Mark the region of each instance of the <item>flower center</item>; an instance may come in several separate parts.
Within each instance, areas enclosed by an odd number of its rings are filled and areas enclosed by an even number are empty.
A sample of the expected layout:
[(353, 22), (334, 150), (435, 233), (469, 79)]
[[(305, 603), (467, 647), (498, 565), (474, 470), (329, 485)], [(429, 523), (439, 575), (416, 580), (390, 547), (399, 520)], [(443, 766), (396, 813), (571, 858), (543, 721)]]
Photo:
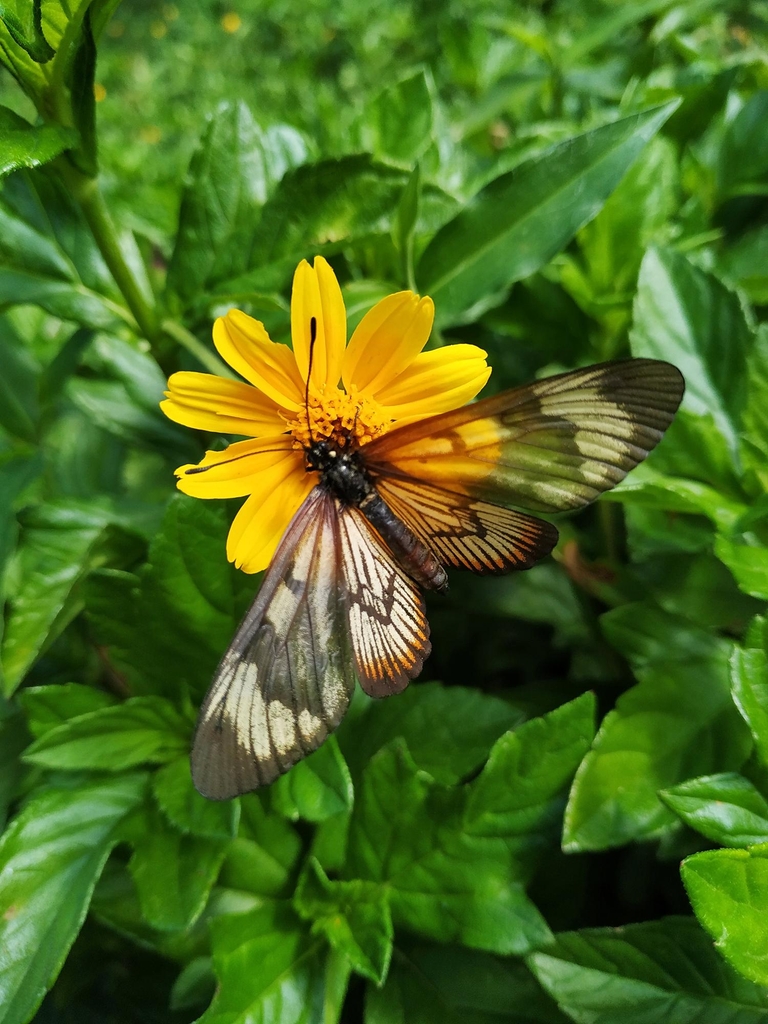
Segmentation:
[(346, 392), (336, 387), (323, 389), (319, 394), (310, 394), (307, 408), (301, 408), (295, 420), (288, 421), (287, 425), (294, 438), (294, 446), (298, 449), (305, 449), (318, 440), (328, 440), (340, 449), (363, 446), (387, 431), (393, 422), (384, 416), (378, 403), (366, 397), (360, 396), (356, 387), (352, 385)]

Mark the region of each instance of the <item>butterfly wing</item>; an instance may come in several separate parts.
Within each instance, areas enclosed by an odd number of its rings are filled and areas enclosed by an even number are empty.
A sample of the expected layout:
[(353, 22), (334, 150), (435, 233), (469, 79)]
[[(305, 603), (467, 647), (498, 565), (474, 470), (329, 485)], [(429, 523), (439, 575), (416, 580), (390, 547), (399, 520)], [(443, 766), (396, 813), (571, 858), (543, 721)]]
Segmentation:
[(480, 574), (498, 574), (529, 568), (551, 551), (557, 541), (558, 531), (552, 524), (528, 515), (408, 478), (381, 475), (376, 482), (378, 492), (392, 511), (435, 555), (443, 566), (467, 569)]
[(600, 364), (538, 381), (457, 410), (396, 428), (365, 446), (366, 464), (380, 490), (389, 477), (427, 484), (444, 492), (462, 494), (469, 498), (547, 513), (578, 509), (621, 481), (658, 443), (678, 408), (685, 387), (681, 373), (670, 364), (656, 360), (634, 359)]
[(365, 692), (376, 698), (400, 692), (421, 670), (424, 661), (430, 652), (429, 629), (422, 596), (417, 586), (399, 565), (382, 539), (356, 507), (339, 508), (338, 523), (342, 569), (345, 583), (349, 630), (356, 673)]
[(323, 488), (316, 486), (299, 509), (281, 541), (258, 594), (222, 660), (201, 710), (192, 750), (192, 775), (197, 790), (210, 799), (227, 799), (269, 783), (318, 746), (340, 724), (355, 687), (348, 632), (345, 585), (341, 567), (336, 504)]

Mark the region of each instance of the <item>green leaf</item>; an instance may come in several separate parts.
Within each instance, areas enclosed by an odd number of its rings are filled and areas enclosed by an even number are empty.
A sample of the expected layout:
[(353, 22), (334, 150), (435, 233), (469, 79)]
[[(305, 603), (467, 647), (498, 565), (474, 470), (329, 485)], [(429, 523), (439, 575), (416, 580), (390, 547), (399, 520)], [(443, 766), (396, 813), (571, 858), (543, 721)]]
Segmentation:
[(721, 254), (717, 264), (717, 270), (725, 280), (745, 291), (754, 304), (765, 305), (768, 301), (768, 225), (762, 225), (753, 230), (747, 231), (744, 235), (734, 240)]
[[(710, 654), (692, 655), (686, 659), (654, 662), (637, 671), (640, 682), (620, 697), (615, 709), (606, 715), (592, 747), (579, 768), (571, 791), (565, 817), (563, 848), (569, 851), (600, 850), (659, 835), (675, 818), (658, 798), (658, 792), (692, 776), (739, 768), (749, 752), (749, 740), (730, 697), (728, 662), (731, 646), (721, 640)], [(652, 626), (637, 614), (638, 630)]]
[(366, 110), (363, 134), (366, 146), (376, 158), (383, 159), (410, 166), (421, 157), (432, 142), (434, 117), (430, 84), (427, 73), (422, 69), (387, 87), (374, 98)]
[(214, 839), (185, 835), (172, 826), (155, 807), (149, 806), (138, 822), (131, 822), (130, 838), (134, 851), (129, 863), (129, 869), (135, 883), (143, 916), (150, 926), (161, 931), (187, 930), (192, 926), (204, 909), (220, 869), (229, 844), (229, 839)]
[(366, 1024), (462, 1024), (563, 1024), (567, 1020), (540, 987), (523, 962), (508, 958), (500, 958), (464, 947), (445, 945), (407, 944), (404, 949), (398, 941), (392, 966), (383, 990), (369, 986), (366, 995)]
[(20, 691), (17, 698), (26, 716), (29, 730), (37, 740), (53, 729), (71, 719), (108, 707), (116, 705), (116, 698), (107, 692), (77, 683), (68, 683), (59, 685), (48, 685), (26, 688)]
[(320, 941), (308, 935), (293, 911), (285, 904), (273, 902), (246, 913), (217, 918), (211, 925), (214, 968), (219, 984), (213, 1003), (199, 1020), (199, 1024), (311, 1024), (322, 1019), (324, 996), (323, 964), (319, 954)]
[(240, 805), (238, 800), (219, 802), (209, 801), (198, 794), (192, 782), (188, 754), (180, 757), (159, 769), (153, 776), (153, 793), (160, 807), (172, 825), (184, 834), (208, 838), (231, 838), (236, 835), (239, 818)]
[(14, 41), (24, 49), (35, 62), (44, 63), (52, 58), (55, 52), (47, 42), (42, 30), (41, 7), (41, 0), (4, 0), (0, 5), (0, 18), (5, 24)]
[(416, 269), (420, 291), (430, 294), (435, 301), (438, 326), (475, 320), (483, 311), (497, 304), (504, 291), (515, 281), (531, 275), (561, 250), (581, 227), (595, 216), (644, 146), (671, 114), (675, 105), (667, 104), (620, 120), (560, 143), (540, 156), (531, 158), (487, 185), (454, 218), (439, 231), (425, 251)]
[(323, 935), (334, 949), (346, 957), (356, 972), (380, 985), (385, 981), (392, 952), (393, 928), (386, 889), (378, 884), (361, 880), (345, 881), (330, 881), (317, 861), (310, 857), (299, 880), (294, 898), (294, 907), (303, 919), (312, 922), (312, 933)]
[(196, 302), (213, 281), (234, 277), (247, 269), (247, 260), (259, 211), (276, 183), (287, 169), (303, 162), (307, 155), (303, 141), (293, 129), (281, 125), (262, 132), (246, 103), (223, 103), (211, 118), (191, 162), (181, 205), (178, 232), (168, 272), (168, 288), (186, 305)]
[(278, 779), (271, 791), (274, 808), (291, 820), (302, 819), (317, 823), (349, 810), (353, 805), (354, 791), (350, 774), (335, 737), (331, 735), (318, 750), (296, 765), (285, 775)]
[(719, 430), (735, 451), (741, 415), (746, 401), (746, 376), (747, 356), (752, 340), (752, 332), (738, 297), (712, 275), (700, 270), (682, 255), (672, 250), (650, 249), (645, 257), (640, 270), (631, 337), (632, 355), (664, 359), (679, 367), (687, 383), (682, 407), (701, 416), (711, 414)]
[(173, 1011), (178, 1011), (197, 1008), (210, 1002), (215, 992), (215, 977), (213, 973), (212, 962), (210, 956), (200, 956), (187, 963), (178, 976), (171, 992), (169, 1002), (169, 1008)]
[(0, 318), (0, 427), (20, 439), (32, 442), (36, 440), (39, 412), (37, 395), (39, 368), (19, 337), (5, 318)]
[(733, 699), (736, 705), (749, 727), (755, 742), (757, 752), (763, 764), (768, 765), (768, 658), (764, 641), (765, 619), (758, 616), (753, 622), (750, 633), (744, 646), (735, 646), (730, 661), (730, 675)]
[(724, 198), (733, 195), (761, 194), (760, 190), (764, 185), (763, 179), (768, 171), (768, 144), (765, 140), (763, 129), (768, 112), (768, 90), (754, 92), (727, 126), (719, 153), (719, 188)]
[(394, 701), (371, 702), (357, 720), (341, 727), (339, 740), (353, 775), (356, 779), (369, 759), (393, 739), (402, 737), (417, 765), (439, 782), (446, 784), (456, 783), (483, 763), (495, 741), (507, 730), (520, 724), (522, 716), (520, 711), (507, 702), (473, 689), (455, 686), (445, 687), (438, 683), (421, 683), (409, 688)]
[(8, 108), (0, 107), (0, 145), (2, 152), (0, 159), (0, 177), (22, 168), (36, 167), (48, 163), (61, 153), (76, 143), (77, 137), (71, 130), (57, 125), (31, 125)]
[(768, 491), (768, 472), (765, 467), (768, 462), (768, 325), (762, 323), (758, 330), (755, 343), (749, 355), (747, 370), (747, 400), (743, 415), (742, 424), (743, 431), (741, 453), (745, 466), (753, 472), (761, 483), (763, 490)]
[(187, 750), (190, 738), (190, 725), (169, 702), (162, 697), (133, 697), (123, 703), (99, 709), (71, 719), (47, 731), (28, 748), (24, 756), (27, 762), (50, 768), (76, 770), (81, 769), (119, 771), (145, 763), (166, 763)]
[(763, 546), (741, 543), (729, 537), (717, 536), (714, 549), (717, 556), (731, 571), (740, 589), (745, 593), (763, 600), (768, 600), (768, 548)]
[(29, 739), (26, 725), (19, 709), (0, 698), (0, 833), (5, 826), (8, 807), (17, 794), (17, 788), (23, 776), (23, 767), (20, 756)]
[(681, 868), (682, 878), (697, 917), (715, 941), (717, 948), (741, 974), (763, 986), (768, 985), (768, 968), (765, 951), (768, 946), (768, 846), (757, 846), (747, 850), (718, 850), (695, 854), (684, 861)]
[(135, 558), (139, 544), (136, 538), (110, 525), (113, 516), (108, 507), (95, 503), (60, 502), (29, 509), (23, 518), (19, 560), (21, 568), (21, 584), (11, 598), (2, 651), (2, 663), (7, 694), (14, 692), (35, 659), (61, 632), (82, 607), (81, 583), (90, 569), (106, 563), (118, 564)]
[(0, 939), (4, 953), (0, 970), (0, 1021), (4, 1024), (26, 1024), (55, 978), (83, 922), (94, 886), (116, 837), (116, 827), (143, 797), (146, 776), (137, 774), (86, 783), (74, 789), (46, 790), (33, 797), (18, 817), (13, 820), (0, 841), (0, 905), (5, 909), (0, 924)]
[(742, 1024), (751, 1024), (768, 1020), (768, 1001), (761, 990), (743, 979), (720, 960), (706, 936), (691, 918), (670, 918), (618, 928), (593, 929), (559, 934), (552, 948), (532, 954), (527, 961), (540, 982), (576, 1024), (645, 1024), (650, 1021), (664, 1021), (670, 1024), (725, 1024), (737, 1020)]
[(733, 772), (693, 779), (660, 793), (661, 798), (686, 824), (720, 845), (737, 847), (768, 843), (768, 803), (751, 781)]
[(240, 798), (241, 812), (238, 838), (230, 845), (221, 876), (221, 884), (236, 889), (272, 897), (285, 895), (291, 883), (297, 863), (302, 853), (302, 843), (296, 830), (279, 815), (266, 812), (259, 794), (249, 794)]

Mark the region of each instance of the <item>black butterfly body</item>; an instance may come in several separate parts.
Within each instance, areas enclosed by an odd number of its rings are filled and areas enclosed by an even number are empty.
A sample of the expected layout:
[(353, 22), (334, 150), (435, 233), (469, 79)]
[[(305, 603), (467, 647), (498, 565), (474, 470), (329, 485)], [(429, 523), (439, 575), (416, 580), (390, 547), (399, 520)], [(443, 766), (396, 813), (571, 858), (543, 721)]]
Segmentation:
[(545, 379), (456, 410), (395, 428), (360, 448), (320, 438), (305, 448), (306, 469), (318, 479), (283, 535), (258, 593), (221, 662), (201, 711), (192, 751), (192, 775), (199, 792), (212, 799), (225, 799), (267, 784), (319, 746), (341, 721), (354, 690), (356, 676), (367, 693), (377, 698), (399, 692), (418, 675), (431, 647), (421, 588), (443, 590), (447, 581), (446, 566), (484, 573), (502, 573), (531, 567), (555, 546), (558, 531), (551, 523), (508, 506), (546, 513), (580, 508), (617, 483), (656, 446), (677, 410), (684, 388), (682, 376), (672, 365), (654, 360), (639, 359), (602, 364)]

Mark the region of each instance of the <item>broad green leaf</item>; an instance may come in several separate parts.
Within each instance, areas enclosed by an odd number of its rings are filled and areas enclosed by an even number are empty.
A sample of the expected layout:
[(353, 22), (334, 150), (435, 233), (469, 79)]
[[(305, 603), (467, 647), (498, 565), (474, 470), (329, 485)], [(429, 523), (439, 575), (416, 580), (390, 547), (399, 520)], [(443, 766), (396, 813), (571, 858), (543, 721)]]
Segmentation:
[(659, 835), (675, 818), (659, 799), (658, 792), (691, 777), (740, 767), (749, 752), (749, 739), (731, 699), (728, 672), (729, 644), (721, 640), (711, 654), (654, 663), (636, 672), (640, 682), (620, 697), (614, 710), (606, 715), (592, 747), (579, 768), (572, 787), (565, 816), (563, 847), (569, 851), (600, 850)]
[(453, 784), (477, 768), (483, 763), (495, 741), (507, 730), (520, 724), (522, 717), (520, 711), (507, 702), (473, 689), (461, 687), (445, 687), (438, 683), (426, 683), (410, 687), (394, 701), (369, 703), (360, 718), (341, 727), (339, 741), (354, 777), (358, 777), (365, 764), (376, 752), (395, 738), (403, 738), (416, 764), (440, 783)]
[(42, 0), (4, 0), (0, 5), (0, 18), (14, 41), (25, 50), (34, 61), (44, 63), (54, 56), (54, 51), (46, 40), (42, 30), (41, 5)]
[(98, 709), (71, 719), (47, 731), (28, 748), (24, 756), (28, 762), (50, 768), (77, 770), (81, 769), (119, 771), (145, 763), (165, 763), (174, 759), (187, 750), (190, 739), (190, 724), (164, 697), (134, 697), (122, 703)]
[(361, 880), (343, 881), (330, 881), (316, 860), (312, 857), (307, 863), (298, 883), (293, 902), (297, 912), (305, 920), (311, 922), (313, 934), (323, 935), (334, 949), (348, 959), (356, 972), (381, 985), (386, 977), (392, 952), (393, 930), (386, 888), (378, 884)]
[(646, 1024), (651, 1021), (664, 1021), (668, 1024), (728, 1024), (737, 1020), (742, 1024), (757, 1024), (768, 1019), (768, 1001), (764, 993), (724, 964), (701, 929), (690, 918), (670, 917), (657, 921), (616, 928), (594, 929), (558, 934), (554, 946), (530, 956), (527, 961), (544, 988), (576, 1024)]
[(259, 211), (276, 183), (287, 169), (303, 162), (307, 155), (303, 141), (293, 129), (281, 125), (263, 132), (244, 102), (222, 104), (211, 118), (191, 162), (179, 216), (179, 227), (168, 273), (168, 288), (185, 306), (195, 302), (214, 280), (233, 278), (247, 269), (247, 259)]
[(735, 646), (730, 661), (730, 675), (733, 699), (736, 705), (749, 727), (755, 742), (757, 752), (764, 764), (768, 766), (768, 662), (763, 633), (766, 621), (761, 617), (757, 617), (753, 622), (750, 634), (744, 646)]
[(214, 969), (218, 980), (218, 988), (212, 1004), (199, 1020), (199, 1024), (310, 1024), (323, 1019), (324, 988), (323, 965), (320, 955), (321, 940), (309, 936), (303, 924), (287, 904), (273, 902), (246, 913), (217, 918), (211, 927)]
[(225, 541), (228, 525), (222, 506), (176, 495), (169, 504), (160, 530), (150, 547), (149, 560), (139, 580), (102, 574), (87, 599), (97, 643), (109, 645), (120, 664), (127, 670), (136, 693), (160, 693), (175, 697), (187, 688), (195, 700), (202, 698), (246, 608), (248, 600), (256, 588), (255, 580), (235, 570), (226, 560)]
[(207, 1005), (214, 995), (216, 982), (210, 956), (199, 956), (185, 965), (174, 983), (169, 1000), (169, 1008), (173, 1011), (187, 1010)]
[(765, 467), (768, 460), (768, 325), (761, 324), (753, 348), (748, 358), (747, 375), (747, 400), (742, 422), (743, 433), (741, 454), (746, 467), (756, 475), (762, 486), (763, 490), (768, 491), (768, 472)]
[(635, 302), (631, 343), (633, 355), (667, 360), (677, 366), (685, 376), (686, 386), (683, 408), (699, 415), (712, 415), (719, 430), (735, 450), (741, 415), (746, 401), (746, 365), (752, 334), (739, 298), (716, 278), (694, 266), (685, 256), (672, 250), (650, 248), (642, 263)]
[(82, 608), (81, 584), (88, 571), (104, 563), (120, 564), (135, 557), (140, 546), (137, 538), (110, 525), (114, 517), (106, 505), (95, 503), (58, 502), (29, 510), (23, 518), (19, 559), (22, 572), (20, 585), (12, 595), (2, 650), (2, 661), (7, 695), (15, 690), (36, 658)]
[(768, 112), (768, 90), (762, 90), (754, 93), (728, 125), (724, 134), (720, 151), (718, 185), (723, 198), (736, 195), (762, 194), (761, 190), (764, 186), (764, 178), (768, 170), (768, 146), (763, 129)]
[(454, 218), (440, 230), (425, 251), (417, 267), (417, 278), (420, 290), (434, 297), (438, 324), (442, 326), (474, 319), (484, 310), (496, 305), (506, 289), (515, 281), (533, 274), (566, 245), (580, 227), (593, 218), (646, 144), (675, 108), (669, 104), (621, 119), (561, 143), (539, 156), (534, 157), (486, 185)]
[(19, 708), (0, 698), (0, 831), (5, 827), (6, 817), (9, 805), (17, 794), (17, 788), (23, 776), (23, 766), (20, 756), (29, 739), (27, 728)]
[(307, 821), (320, 822), (351, 809), (354, 797), (354, 791), (350, 774), (343, 756), (340, 751), (335, 736), (331, 736), (318, 750), (296, 765), (278, 780), (272, 790), (273, 807), (290, 820), (302, 818)]
[(426, 936), (495, 952), (516, 954), (546, 941), (548, 930), (523, 891), (536, 852), (558, 832), (562, 793), (593, 735), (593, 699), (587, 695), (541, 718), (529, 722), (498, 740), (481, 775), (467, 786), (443, 787), (415, 766), (401, 739), (378, 751), (364, 772), (351, 821), (347, 875), (389, 884), (394, 922)]
[(26, 716), (28, 727), (33, 737), (37, 739), (69, 720), (114, 705), (117, 699), (107, 692), (77, 683), (29, 687), (20, 691), (17, 698)]
[(717, 948), (741, 974), (763, 986), (768, 985), (768, 966), (765, 952), (768, 947), (768, 846), (762, 845), (746, 850), (725, 849), (695, 854), (684, 861), (681, 868), (683, 881), (697, 917), (715, 941)]
[(501, 958), (460, 946), (413, 944), (402, 946), (399, 941), (384, 989), (367, 986), (365, 1024), (458, 1024), (563, 1024), (567, 1019), (540, 987), (523, 962), (510, 958)]
[(0, 966), (0, 1021), (4, 1024), (26, 1024), (56, 977), (84, 919), (93, 889), (114, 842), (118, 825), (143, 797), (146, 776), (136, 774), (84, 783), (73, 789), (49, 789), (35, 795), (8, 827), (0, 842), (0, 906), (4, 907), (0, 928), (3, 957)]
[(430, 84), (427, 74), (424, 70), (420, 70), (396, 83), (388, 86), (373, 99), (366, 110), (363, 133), (367, 146), (375, 157), (410, 166), (421, 157), (432, 141), (434, 117)]
[(302, 852), (302, 843), (295, 828), (277, 814), (266, 812), (259, 794), (248, 794), (240, 799), (241, 813), (238, 838), (230, 845), (221, 875), (221, 885), (265, 896), (283, 896), (293, 887), (291, 880)]
[(55, 125), (32, 125), (7, 108), (0, 106), (0, 144), (2, 151), (0, 158), (0, 177), (20, 169), (40, 166), (49, 162), (76, 142), (76, 136), (71, 130)]
[(672, 615), (649, 602), (632, 602), (606, 612), (600, 618), (600, 626), (609, 643), (629, 661), (636, 673), (641, 673), (646, 669), (681, 661), (716, 658), (720, 645), (716, 637), (700, 629), (693, 627), (690, 621), (678, 616)]
[(163, 766), (154, 774), (152, 785), (154, 795), (162, 811), (174, 827), (183, 833), (206, 838), (231, 838), (236, 835), (239, 818), (239, 801), (216, 802), (207, 800), (198, 794), (192, 782), (188, 754), (180, 757)]
[(727, 773), (693, 779), (661, 792), (661, 798), (685, 823), (719, 845), (738, 847), (768, 843), (768, 803), (749, 779), (735, 773)]
[(130, 824), (130, 838), (134, 851), (129, 863), (129, 869), (135, 883), (144, 918), (151, 927), (163, 931), (187, 930), (192, 926), (204, 909), (229, 845), (229, 839), (199, 837), (183, 834), (170, 824), (156, 808), (149, 806), (143, 816)]
[(768, 225), (761, 225), (755, 229), (748, 231), (729, 245), (721, 254), (717, 264), (718, 271), (726, 281), (744, 290), (754, 303), (765, 305), (768, 301)]
[(24, 441), (35, 442), (37, 433), (39, 416), (38, 389), (39, 367), (6, 318), (0, 318), (0, 426), (10, 434)]
[(754, 597), (764, 600), (768, 600), (768, 547), (741, 543), (731, 538), (721, 535), (716, 540), (714, 549), (716, 554), (732, 573), (742, 591)]

